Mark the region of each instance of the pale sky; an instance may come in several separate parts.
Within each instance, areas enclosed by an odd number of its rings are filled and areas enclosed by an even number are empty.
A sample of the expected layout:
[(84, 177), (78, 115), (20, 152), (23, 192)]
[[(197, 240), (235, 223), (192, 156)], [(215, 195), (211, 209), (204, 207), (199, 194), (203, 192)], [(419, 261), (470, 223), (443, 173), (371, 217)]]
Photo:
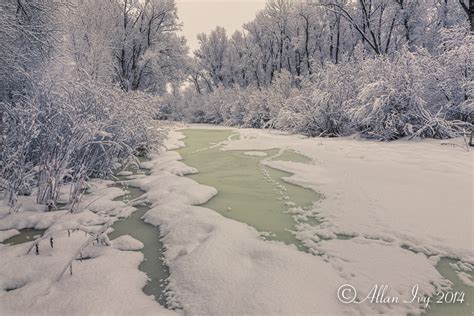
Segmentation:
[(236, 30), (240, 29), (243, 24), (254, 19), (257, 12), (264, 8), (265, 4), (265, 0), (182, 0), (177, 0), (178, 16), (183, 25), (182, 35), (186, 37), (191, 53), (198, 48), (197, 34), (202, 33), (208, 33), (217, 26), (221, 26), (225, 28), (229, 36)]

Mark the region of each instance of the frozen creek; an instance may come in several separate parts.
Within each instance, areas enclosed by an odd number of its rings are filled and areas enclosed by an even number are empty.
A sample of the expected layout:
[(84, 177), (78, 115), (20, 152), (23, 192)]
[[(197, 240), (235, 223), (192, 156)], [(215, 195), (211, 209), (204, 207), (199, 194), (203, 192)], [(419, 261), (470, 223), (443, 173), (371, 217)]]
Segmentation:
[[(196, 168), (199, 172), (188, 177), (202, 184), (216, 188), (219, 193), (206, 202), (199, 205), (213, 210), (230, 219), (247, 224), (259, 231), (261, 239), (280, 241), (290, 245), (294, 245), (301, 251), (308, 251), (307, 247), (292, 233), (298, 223), (318, 224), (323, 220), (315, 214), (311, 217), (301, 216), (308, 213), (298, 211), (299, 206), (304, 212), (310, 210), (314, 202), (324, 197), (310, 190), (283, 180), (292, 174), (266, 166), (262, 162), (270, 160), (277, 161), (289, 161), (310, 164), (311, 160), (290, 150), (283, 151), (278, 148), (261, 150), (221, 150), (221, 142), (238, 136), (229, 130), (213, 129), (181, 130), (186, 137), (184, 141), (186, 146), (177, 150), (182, 158), (182, 162), (191, 167)], [(169, 269), (164, 263), (164, 248), (159, 236), (159, 229), (143, 221), (143, 217), (151, 207), (146, 204), (137, 205), (137, 210), (126, 219), (113, 223), (114, 231), (108, 235), (112, 240), (123, 235), (130, 235), (144, 244), (142, 251), (144, 258), (139, 268), (149, 276), (149, 281), (143, 290), (148, 295), (153, 295), (161, 305), (168, 306), (165, 293), (166, 280), (169, 275)], [(436, 305), (427, 313), (433, 315), (472, 315), (472, 289), (461, 282), (450, 264), (457, 262), (451, 259), (441, 258), (436, 267), (441, 275), (454, 283), (453, 290), (466, 292), (466, 302), (461, 305)], [(20, 234), (4, 242), (13, 244), (26, 242), (42, 231), (24, 230)], [(145, 192), (135, 188), (127, 186), (128, 195), (117, 198), (125, 202), (139, 197)], [(334, 237), (342, 241), (349, 240), (353, 237), (341, 234)], [(127, 176), (120, 179), (127, 180)]]
[[(228, 130), (213, 130), (198, 129), (181, 131), (186, 137), (185, 142), (187, 146), (178, 150), (183, 159), (184, 163), (199, 170), (199, 173), (188, 176), (197, 182), (217, 188), (220, 193), (203, 205), (218, 212), (224, 216), (250, 225), (263, 233), (261, 236), (295, 245), (301, 250), (305, 250), (304, 245), (290, 233), (299, 217), (290, 215), (288, 211), (295, 207), (310, 208), (315, 201), (322, 197), (313, 191), (284, 181), (283, 178), (290, 175), (286, 172), (261, 165), (261, 160), (268, 159), (291, 161), (301, 163), (312, 163), (309, 158), (291, 151), (281, 151), (277, 149), (258, 151), (222, 151), (219, 144), (226, 139), (239, 136)], [(447, 313), (459, 315), (472, 315), (472, 309), (473, 289), (463, 284), (450, 265), (457, 261), (444, 257), (439, 260), (436, 267), (441, 275), (452, 282), (454, 291), (464, 291), (466, 295), (464, 304), (434, 304), (428, 312), (427, 315), (443, 315)], [(317, 217), (304, 220), (310, 223), (318, 223)], [(337, 235), (337, 239), (346, 240), (351, 236)]]
[(297, 212), (298, 208), (310, 209), (314, 201), (320, 198), (318, 194), (311, 190), (284, 181), (283, 178), (291, 174), (282, 171), (264, 166), (261, 162), (265, 160), (289, 160), (299, 162), (310, 162), (308, 158), (291, 151), (280, 151), (276, 149), (261, 151), (222, 151), (218, 144), (230, 137), (239, 136), (227, 130), (199, 130), (183, 130), (186, 146), (178, 150), (185, 164), (195, 168), (200, 172), (196, 174), (187, 176), (199, 183), (214, 187), (218, 190), (218, 194), (202, 206), (215, 210), (224, 216), (247, 224), (257, 229), (264, 238), (277, 240), (300, 247), (302, 246), (291, 232), (294, 228), (295, 219), (291, 212)]

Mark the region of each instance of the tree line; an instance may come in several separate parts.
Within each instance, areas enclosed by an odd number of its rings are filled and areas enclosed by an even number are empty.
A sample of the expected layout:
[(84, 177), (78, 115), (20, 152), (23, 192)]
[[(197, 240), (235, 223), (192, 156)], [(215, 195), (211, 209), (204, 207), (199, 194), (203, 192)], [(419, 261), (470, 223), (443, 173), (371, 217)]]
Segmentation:
[(467, 2), (462, 0), (354, 0), (270, 0), (262, 11), (241, 29), (229, 36), (221, 26), (207, 34), (199, 34), (200, 47), (195, 51), (189, 68), (191, 87), (172, 93), (161, 104), (161, 117), (172, 119), (250, 127), (273, 127), (314, 136), (338, 136), (358, 133), (366, 137), (382, 140), (390, 140), (408, 136), (444, 138), (458, 136), (469, 130), (474, 122), (473, 87), (473, 36), (469, 32), (469, 11)]

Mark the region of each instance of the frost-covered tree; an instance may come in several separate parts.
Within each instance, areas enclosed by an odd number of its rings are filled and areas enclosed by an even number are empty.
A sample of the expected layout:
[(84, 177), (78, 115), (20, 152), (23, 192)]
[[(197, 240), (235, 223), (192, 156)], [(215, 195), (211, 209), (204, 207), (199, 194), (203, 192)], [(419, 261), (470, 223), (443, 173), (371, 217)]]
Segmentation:
[(56, 38), (58, 34), (58, 17), (61, 11), (66, 5), (66, 3), (49, 0), (8, 0), (0, 2), (0, 83), (0, 100), (11, 99), (15, 93), (24, 91), (28, 89), (31, 82), (42, 69), (45, 63), (53, 52)]
[[(62, 185), (67, 182), (73, 182), (72, 200), (79, 199), (83, 182), (92, 177), (107, 177), (114, 169), (130, 162), (137, 151), (148, 151), (161, 146), (162, 132), (154, 120), (159, 97), (155, 94), (163, 93), (167, 86), (178, 85), (185, 75), (182, 63), (186, 53), (185, 41), (176, 35), (178, 25), (174, 1), (92, 1), (88, 0), (50, 1), (20, 0), (0, 4), (1, 41), (6, 44), (0, 48), (2, 89), (0, 99), (1, 128), (0, 173), (0, 190), (7, 193), (9, 204), (15, 206), (18, 194), (36, 194), (37, 202), (54, 206)], [(123, 50), (126, 60), (122, 69), (118, 58)], [(117, 75), (127, 73), (122, 77)]]
[(229, 62), (228, 57), (229, 41), (226, 34), (225, 29), (221, 27), (218, 27), (207, 36), (206, 34), (199, 34), (198, 37), (200, 45), (200, 48), (194, 52), (199, 64), (206, 74), (214, 87), (218, 87), (222, 86), (226, 87), (230, 85), (229, 78)]
[(123, 1), (114, 1), (115, 10), (113, 12), (116, 23), (110, 27), (115, 28), (115, 37), (113, 43), (113, 55), (115, 59), (115, 79), (124, 90), (143, 90), (161, 93), (165, 91), (167, 82), (180, 80), (181, 66), (187, 52), (184, 39), (178, 37), (177, 32), (180, 27), (177, 16), (175, 0), (148, 0), (144, 1), (132, 0)]

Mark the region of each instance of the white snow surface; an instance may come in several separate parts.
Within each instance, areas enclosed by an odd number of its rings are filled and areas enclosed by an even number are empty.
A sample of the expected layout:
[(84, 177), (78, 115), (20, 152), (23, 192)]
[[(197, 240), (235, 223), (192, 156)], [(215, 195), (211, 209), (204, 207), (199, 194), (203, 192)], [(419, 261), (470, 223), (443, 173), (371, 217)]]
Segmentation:
[[(175, 314), (163, 308), (150, 297), (144, 295), (141, 289), (145, 284), (147, 276), (138, 270), (138, 266), (143, 259), (143, 255), (139, 252), (122, 251), (109, 247), (94, 246), (94, 259), (73, 262), (73, 276), (67, 272), (58, 283), (56, 279), (59, 272), (67, 261), (86, 239), (83, 233), (75, 231), (69, 238), (65, 233), (56, 236), (54, 249), (50, 248), (46, 241), (40, 248), (40, 255), (26, 254), (29, 244), (22, 244), (14, 246), (1, 246), (2, 259), (0, 263), (0, 309), (2, 315), (134, 315), (139, 314), (149, 315), (158, 314), (162, 315)], [(5, 292), (5, 289), (16, 289), (16, 290)]]
[(10, 229), (8, 230), (0, 230), (0, 242), (2, 242), (14, 236), (19, 234), (20, 232), (18, 230), (14, 229)]
[[(449, 281), (443, 279), (427, 256), (421, 253), (416, 254), (412, 252), (383, 241), (371, 240), (359, 237), (349, 240), (337, 240), (321, 241), (317, 248), (331, 264), (333, 268), (340, 272), (346, 283), (352, 285), (357, 289), (358, 299), (363, 300), (369, 293), (375, 285), (381, 286), (388, 285), (387, 297), (397, 296), (402, 301), (410, 301), (412, 297), (412, 289), (416, 284), (419, 288), (418, 296), (434, 296), (438, 289), (449, 289)], [(384, 304), (370, 304), (378, 313), (391, 314), (399, 312)], [(402, 304), (408, 309), (402, 313), (419, 314), (419, 306), (408, 304)]]
[(185, 138), (183, 134), (179, 132), (172, 129), (168, 131), (168, 136), (164, 143), (164, 147), (168, 150), (172, 150), (180, 148), (185, 146), (184, 142), (181, 140)]
[(473, 279), (468, 273), (464, 272), (457, 272), (457, 275), (462, 282), (466, 285), (472, 287), (474, 287), (474, 281)]

